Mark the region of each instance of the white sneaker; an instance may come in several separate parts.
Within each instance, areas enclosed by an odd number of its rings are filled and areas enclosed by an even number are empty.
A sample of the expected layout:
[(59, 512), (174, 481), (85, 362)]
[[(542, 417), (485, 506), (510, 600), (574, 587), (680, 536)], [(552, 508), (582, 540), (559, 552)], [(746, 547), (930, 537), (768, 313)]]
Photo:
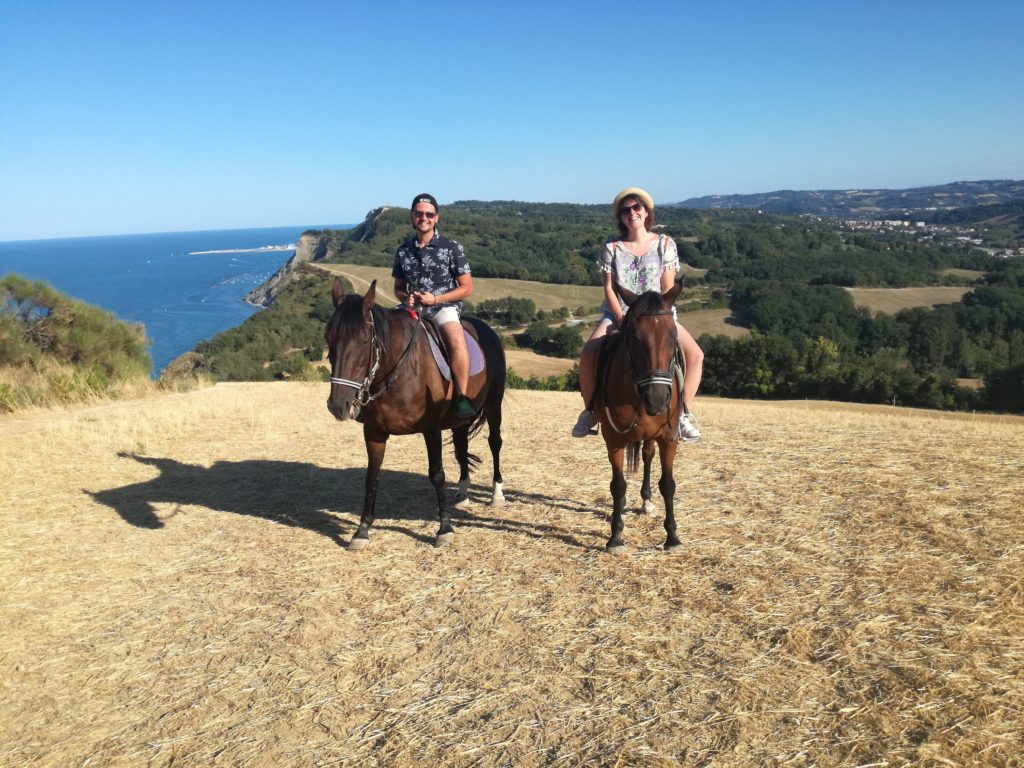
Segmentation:
[(598, 423), (598, 417), (594, 412), (585, 409), (581, 413), (572, 431), (572, 437), (581, 438), (598, 433), (596, 427)]
[(680, 416), (679, 423), (679, 437), (684, 442), (693, 442), (698, 441), (701, 437), (701, 433), (697, 424), (696, 417), (689, 413), (684, 413)]

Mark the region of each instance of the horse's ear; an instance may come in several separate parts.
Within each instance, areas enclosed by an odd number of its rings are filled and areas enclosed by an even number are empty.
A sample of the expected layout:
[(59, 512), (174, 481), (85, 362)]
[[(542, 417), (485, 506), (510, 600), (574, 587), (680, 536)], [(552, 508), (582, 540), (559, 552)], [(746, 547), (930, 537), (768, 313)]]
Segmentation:
[(363, 312), (364, 316), (368, 316), (371, 308), (374, 303), (375, 299), (376, 280), (373, 280), (371, 283), (367, 292), (363, 298)]
[(337, 307), (344, 295), (344, 289), (340, 279), (336, 277), (332, 286), (332, 298), (334, 306)]
[(682, 280), (674, 283), (672, 287), (662, 294), (662, 299), (666, 306), (671, 306), (675, 301), (682, 289)]
[(640, 296), (621, 286), (617, 285), (616, 290), (627, 306), (632, 306)]

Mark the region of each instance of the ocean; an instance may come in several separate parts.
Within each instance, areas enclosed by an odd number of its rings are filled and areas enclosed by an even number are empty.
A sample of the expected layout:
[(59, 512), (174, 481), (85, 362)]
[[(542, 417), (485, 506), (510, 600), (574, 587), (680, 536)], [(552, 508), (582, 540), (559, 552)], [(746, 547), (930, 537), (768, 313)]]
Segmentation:
[(307, 229), (348, 229), (353, 225), (314, 225), (307, 226), (147, 234), (0, 242), (0, 277), (12, 271), (27, 278), (45, 281), (66, 295), (107, 309), (122, 319), (143, 324), (151, 343), (154, 378), (175, 357), (194, 348), (197, 343), (238, 325), (259, 309), (243, 302), (244, 295), (267, 279), (292, 256), (299, 236)]

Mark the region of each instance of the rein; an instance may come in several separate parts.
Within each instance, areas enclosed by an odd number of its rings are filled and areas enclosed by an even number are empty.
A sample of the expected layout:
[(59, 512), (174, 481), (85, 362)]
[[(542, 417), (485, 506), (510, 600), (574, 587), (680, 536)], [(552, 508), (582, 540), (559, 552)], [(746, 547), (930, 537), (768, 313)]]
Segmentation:
[(371, 338), (370, 342), (372, 346), (369, 370), (364, 380), (360, 382), (339, 377), (331, 377), (330, 382), (355, 389), (357, 393), (354, 401), (362, 408), (382, 396), (392, 387), (399, 377), (402, 363), (411, 350), (416, 337), (416, 328), (414, 327), (404, 350), (395, 363), (386, 379), (376, 393), (371, 393), (371, 388), (384, 357), (385, 351), (378, 335), (372, 313), (369, 322), (371, 333)]

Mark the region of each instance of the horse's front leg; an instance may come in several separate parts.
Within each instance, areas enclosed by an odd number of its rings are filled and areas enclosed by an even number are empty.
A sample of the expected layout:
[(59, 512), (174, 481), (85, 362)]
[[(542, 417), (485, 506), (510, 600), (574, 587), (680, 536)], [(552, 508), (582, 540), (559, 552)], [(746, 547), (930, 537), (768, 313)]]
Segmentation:
[(369, 531), (375, 519), (375, 503), (380, 472), (386, 449), (387, 434), (379, 438), (371, 438), (364, 429), (364, 436), (368, 459), (367, 472), (365, 480), (364, 505), (358, 529), (348, 544), (348, 550), (356, 551), (364, 549), (368, 544)]
[(659, 443), (662, 475), (658, 485), (663, 498), (665, 507), (665, 526), (667, 537), (664, 547), (666, 551), (674, 551), (681, 548), (682, 544), (676, 532), (677, 528), (674, 513), (674, 495), (676, 488), (673, 472), (675, 454), (679, 443), (670, 439), (661, 439)]
[(654, 440), (646, 439), (643, 444), (643, 479), (641, 489), (641, 495), (642, 503), (640, 513), (650, 515), (655, 514), (656, 508), (652, 501), (651, 475), (651, 471), (656, 445)]
[(432, 428), (423, 433), (428, 455), (428, 475), (435, 489), (437, 497), (440, 523), (439, 529), (435, 538), (435, 546), (441, 546), (449, 543), (454, 540), (454, 531), (451, 524), (450, 512), (447, 506), (445, 498), (445, 475), (442, 462), (442, 448), (441, 431), (437, 428)]
[(623, 470), (623, 462), (624, 450), (622, 446), (615, 448), (608, 444), (608, 455), (612, 468), (612, 479), (610, 485), (610, 489), (613, 499), (613, 510), (611, 524), (611, 535), (606, 545), (606, 551), (613, 554), (621, 553), (625, 548), (622, 534), (624, 527), (623, 514), (627, 485)]

